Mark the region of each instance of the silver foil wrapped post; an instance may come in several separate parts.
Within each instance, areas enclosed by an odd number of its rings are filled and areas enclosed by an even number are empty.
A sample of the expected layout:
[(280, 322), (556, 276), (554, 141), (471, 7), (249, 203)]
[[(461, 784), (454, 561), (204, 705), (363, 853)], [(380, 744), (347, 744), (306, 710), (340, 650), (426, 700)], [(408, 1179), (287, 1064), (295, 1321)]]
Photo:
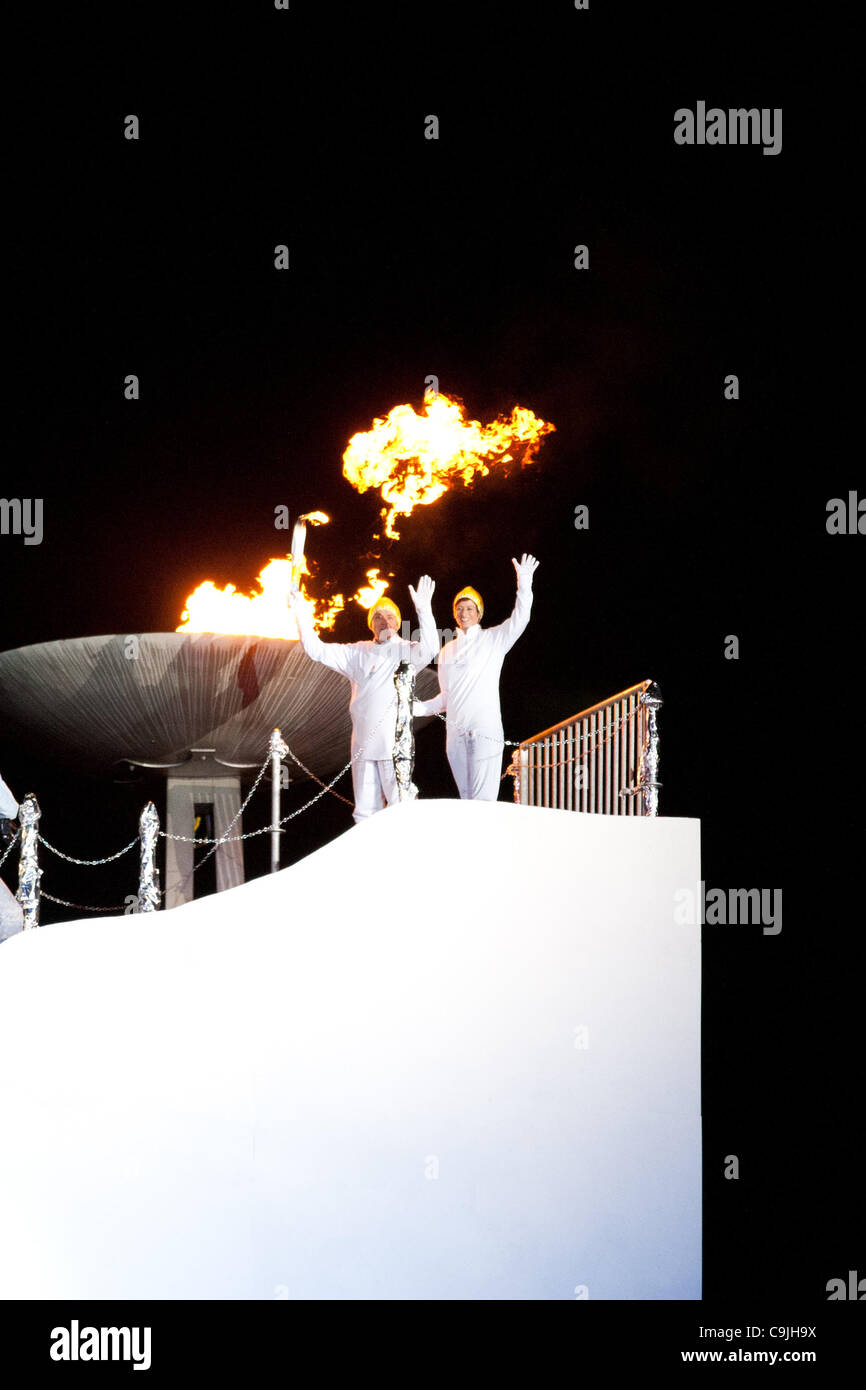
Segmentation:
[(505, 772), (513, 778), (513, 799), (515, 804), (528, 804), (529, 781), (528, 777), (529, 755), (529, 749), (518, 745), (514, 751), (509, 765)]
[(643, 798), (644, 815), (653, 816), (658, 815), (658, 791), (662, 784), (657, 779), (659, 763), (659, 745), (657, 725), (657, 711), (663, 703), (659, 687), (654, 681), (640, 696), (641, 703), (647, 710), (643, 743), (640, 756), (639, 773), (639, 785)]
[(412, 780), (414, 761), (414, 737), (412, 711), (415, 683), (415, 667), (407, 661), (400, 661), (394, 675), (394, 681), (397, 692), (397, 711), (394, 752), (394, 762), (398, 794), (398, 799), (402, 801), (416, 799), (418, 791)]
[(518, 758), (519, 749), (516, 749), (505, 772), (513, 778), (513, 800), (515, 804), (519, 804), (520, 800), (521, 785), (520, 774), (520, 766)]
[(140, 871), (137, 909), (139, 913), (153, 912), (160, 909), (159, 872), (156, 860), (156, 853), (160, 827), (159, 817), (154, 802), (148, 802), (142, 811), (139, 821), (140, 851)]
[(35, 794), (28, 794), (20, 805), (18, 818), (21, 831), (18, 886), (16, 897), (23, 911), (23, 929), (39, 927), (40, 885), (42, 871), (38, 863), (38, 824), (41, 813)]
[(271, 872), (278, 872), (280, 868), (280, 837), (282, 832), (279, 825), (280, 816), (281, 766), (283, 758), (288, 754), (288, 747), (282, 739), (280, 729), (275, 727), (270, 737), (269, 748), (271, 759)]

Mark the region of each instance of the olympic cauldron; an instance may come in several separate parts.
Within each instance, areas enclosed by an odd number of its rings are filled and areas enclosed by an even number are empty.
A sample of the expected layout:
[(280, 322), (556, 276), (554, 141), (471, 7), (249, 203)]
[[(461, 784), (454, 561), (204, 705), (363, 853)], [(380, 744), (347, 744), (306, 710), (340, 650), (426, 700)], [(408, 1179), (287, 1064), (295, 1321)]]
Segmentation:
[[(349, 759), (351, 731), (346, 678), (307, 658), (297, 639), (185, 632), (93, 636), (38, 644), (0, 653), (0, 716), (5, 734), (22, 747), (87, 772), (111, 772), (126, 762), (163, 771), (167, 778), (167, 828), (169, 833), (193, 836), (194, 804), (209, 801), (214, 807), (215, 835), (222, 835), (240, 808), (240, 772), (259, 768), (266, 757), (270, 732), (276, 726), (301, 762), (326, 781)], [(172, 907), (192, 897), (192, 845), (167, 839), (165, 906)], [(242, 845), (236, 840), (220, 846), (217, 853), (217, 890), (243, 882)], [(434, 670), (417, 673), (418, 697), (427, 699), (439, 689)], [(293, 780), (307, 774), (288, 759)], [(238, 836), (243, 827), (237, 818), (229, 833)]]

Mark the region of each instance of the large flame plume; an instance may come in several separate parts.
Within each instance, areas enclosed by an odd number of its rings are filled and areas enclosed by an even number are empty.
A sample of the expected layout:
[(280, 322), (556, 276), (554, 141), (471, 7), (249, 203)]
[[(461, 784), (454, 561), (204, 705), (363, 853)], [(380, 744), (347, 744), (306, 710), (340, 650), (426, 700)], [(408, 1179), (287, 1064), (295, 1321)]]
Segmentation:
[[(506, 474), (513, 465), (526, 466), (533, 462), (544, 436), (556, 428), (519, 405), (489, 425), (466, 419), (460, 398), (430, 392), (419, 415), (410, 404), (395, 406), (386, 417), (374, 420), (371, 430), (353, 435), (343, 456), (343, 475), (361, 493), (375, 486), (386, 504), (382, 511), (384, 535), (390, 540), (400, 539), (394, 518), (411, 515), (416, 505), (430, 505), (459, 482), (466, 486), (495, 469)], [(242, 634), (298, 639), (297, 625), (286, 603), (291, 585), (296, 584), (313, 608), (314, 624), (320, 631), (330, 629), (347, 602), (341, 593), (318, 598), (307, 590), (306, 527), (328, 523), (327, 514), (312, 511), (297, 518), (292, 537), (292, 552), (283, 558), (271, 558), (257, 578), (258, 593), (241, 594), (232, 583), (221, 589), (211, 581), (203, 581), (187, 599), (178, 631)], [(366, 611), (389, 587), (392, 571), (386, 579), (377, 568), (366, 570), (366, 582), (350, 598)]]
[(501, 417), (487, 426), (465, 418), (462, 401), (441, 393), (428, 393), (420, 415), (410, 404), (394, 406), (386, 417), (375, 419), (371, 430), (353, 435), (343, 456), (343, 475), (361, 493), (377, 487), (383, 500), (384, 536), (398, 540), (395, 517), (410, 515), (416, 505), (430, 505), (458, 482), (468, 485), (495, 468), (504, 472), (519, 459), (520, 467), (532, 463), (543, 438), (556, 427), (536, 417), (532, 411), (515, 405), (509, 417)]

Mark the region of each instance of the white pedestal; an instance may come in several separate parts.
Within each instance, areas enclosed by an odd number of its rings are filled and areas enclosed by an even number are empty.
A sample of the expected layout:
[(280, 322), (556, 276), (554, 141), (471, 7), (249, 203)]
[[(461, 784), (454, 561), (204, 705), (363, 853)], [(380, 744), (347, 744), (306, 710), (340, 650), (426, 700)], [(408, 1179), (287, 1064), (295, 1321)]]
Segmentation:
[(0, 1109), (15, 1170), (0, 1187), (0, 1295), (7, 1298), (696, 1299), (701, 1295), (700, 927), (675, 924), (675, 894), (701, 880), (698, 821), (585, 815), (498, 803), (422, 801), (389, 808), (289, 869), (168, 912), (48, 927), (12, 938), (0, 950)]

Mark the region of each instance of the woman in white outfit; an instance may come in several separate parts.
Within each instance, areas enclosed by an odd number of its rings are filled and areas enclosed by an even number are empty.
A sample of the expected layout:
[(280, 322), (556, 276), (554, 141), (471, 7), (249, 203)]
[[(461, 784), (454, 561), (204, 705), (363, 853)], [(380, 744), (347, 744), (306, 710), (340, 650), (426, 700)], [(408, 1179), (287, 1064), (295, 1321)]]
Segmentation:
[(539, 562), (530, 554), (524, 554), (519, 562), (512, 558), (517, 578), (517, 596), (512, 614), (503, 624), (487, 629), (481, 627), (484, 605), (480, 594), (469, 585), (456, 594), (453, 609), (460, 632), (440, 652), (438, 663), (440, 695), (430, 700), (413, 702), (413, 714), (420, 715), (446, 712), (446, 753), (461, 799), (494, 800), (498, 799), (504, 739), (499, 696), (499, 680), (504, 658), (529, 623), (532, 600), (532, 579)]
[(314, 629), (312, 608), (296, 589), (291, 591), (288, 602), (297, 622), (301, 642), (307, 655), (349, 679), (352, 686), (349, 710), (352, 723), (352, 755), (363, 749), (362, 755), (353, 761), (354, 819), (357, 823), (398, 800), (394, 760), (397, 702), (394, 674), (401, 661), (410, 662), (418, 672), (429, 664), (438, 651), (439, 641), (432, 615), (433, 580), (426, 575), (419, 578), (417, 591), (409, 586), (419, 621), (420, 640), (412, 643), (397, 636), (401, 613), (395, 603), (384, 595), (374, 603), (367, 616), (374, 640), (344, 644), (321, 641)]

